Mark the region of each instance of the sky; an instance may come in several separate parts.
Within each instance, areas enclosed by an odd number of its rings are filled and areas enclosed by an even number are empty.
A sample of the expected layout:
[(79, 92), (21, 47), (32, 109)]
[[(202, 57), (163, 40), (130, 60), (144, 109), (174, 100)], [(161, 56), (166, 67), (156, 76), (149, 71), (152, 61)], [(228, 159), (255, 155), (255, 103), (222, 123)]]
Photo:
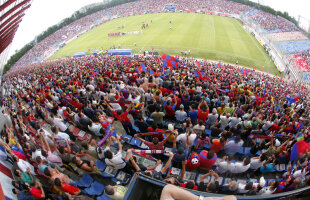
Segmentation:
[[(22, 21), (14, 38), (10, 51), (9, 56), (15, 53), (15, 51), (20, 49), (26, 44), (34, 39), (38, 35), (44, 31), (49, 27), (72, 15), (76, 11), (82, 7), (89, 4), (93, 3), (102, 2), (102, 0), (33, 0), (31, 7), (27, 11), (25, 16)], [(298, 15), (301, 15), (306, 18), (310, 20), (310, 14), (309, 10), (310, 6), (310, 0), (251, 0), (266, 5), (267, 5), (275, 9), (275, 10), (286, 11), (292, 16), (298, 20)]]
[(14, 54), (16, 49), (18, 50), (31, 41), (37, 36), (39, 35), (48, 28), (58, 23), (64, 19), (71, 16), (74, 12), (86, 5), (94, 3), (102, 2), (102, 0), (33, 0), (30, 8), (26, 12), (26, 14), (23, 19), (14, 38), (10, 51), (10, 55)]
[(286, 11), (288, 12), (290, 16), (295, 17), (296, 20), (298, 20), (298, 16), (300, 15), (310, 20), (310, 14), (309, 10), (310, 6), (310, 0), (250, 0), (254, 2), (258, 2), (261, 4), (269, 6), (275, 9), (275, 10), (282, 11), (282, 12)]

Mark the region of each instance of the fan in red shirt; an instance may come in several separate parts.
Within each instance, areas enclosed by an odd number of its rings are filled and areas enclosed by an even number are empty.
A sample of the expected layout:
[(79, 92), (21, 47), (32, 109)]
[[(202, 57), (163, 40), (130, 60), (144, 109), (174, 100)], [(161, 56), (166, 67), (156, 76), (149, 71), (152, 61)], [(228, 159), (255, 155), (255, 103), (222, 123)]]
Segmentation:
[[(157, 128), (157, 125), (156, 124), (152, 124), (152, 127), (149, 127), (148, 130), (150, 132), (162, 132), (165, 130)], [(162, 133), (157, 133), (159, 134), (153, 134), (152, 137), (153, 138), (157, 137), (159, 140), (160, 141), (162, 141), (164, 138)]]
[(26, 186), (28, 186), (29, 193), (35, 198), (38, 199), (43, 199), (45, 198), (45, 194), (41, 184), (39, 181), (40, 180), (37, 180), (35, 185), (34, 187), (29, 185), (27, 182)]
[(209, 108), (204, 99), (199, 105), (198, 108), (198, 121), (202, 120), (205, 125), (205, 123), (208, 117), (209, 113)]
[(74, 186), (73, 186), (66, 184), (62, 183), (59, 178), (55, 178), (54, 182), (57, 187), (64, 192), (66, 192), (72, 195), (79, 195), (81, 193), (80, 189)]
[(166, 113), (166, 117), (171, 118), (169, 119), (173, 119), (175, 115), (175, 110), (174, 110), (176, 105), (175, 104), (171, 105), (171, 101), (167, 101), (167, 105), (164, 106), (165, 111)]
[(111, 110), (115, 118), (119, 120), (122, 124), (125, 130), (128, 135), (134, 136), (135, 132), (135, 131), (132, 126), (130, 119), (128, 117), (128, 113), (132, 106), (132, 105), (129, 106), (125, 112), (121, 113), (120, 109), (119, 111), (118, 109), (116, 113), (112, 107), (111, 109), (111, 106), (107, 103), (108, 108)]

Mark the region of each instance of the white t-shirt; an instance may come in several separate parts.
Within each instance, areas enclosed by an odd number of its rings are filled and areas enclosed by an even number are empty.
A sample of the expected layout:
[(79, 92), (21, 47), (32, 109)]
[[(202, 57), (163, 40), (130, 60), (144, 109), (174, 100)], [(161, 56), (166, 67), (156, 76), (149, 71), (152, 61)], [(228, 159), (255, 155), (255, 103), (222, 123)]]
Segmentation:
[(231, 127), (235, 127), (241, 120), (241, 118), (233, 117), (232, 118), (231, 116), (230, 121), (228, 125)]
[(88, 129), (93, 132), (97, 135), (101, 135), (100, 132), (101, 128), (102, 128), (101, 124), (96, 124), (94, 122), (92, 126), (88, 126)]
[(135, 104), (139, 104), (140, 102), (140, 100), (141, 96), (135, 96), (137, 97), (133, 99), (131, 93), (128, 98), (128, 101), (130, 101)]
[(34, 172), (34, 167), (28, 162), (24, 160), (20, 159), (19, 160), (17, 163), (18, 167), (22, 172), (26, 173), (28, 167), (30, 170), (31, 174), (36, 175), (35, 170)]
[[(185, 134), (180, 134), (177, 138), (177, 142), (180, 141), (182, 142), (183, 146), (186, 146), (186, 142), (187, 138), (186, 139), (186, 134), (184, 133)], [(192, 146), (194, 142), (195, 138), (196, 140), (197, 135), (192, 133), (189, 137), (189, 142), (190, 146)]]
[(235, 163), (229, 168), (230, 172), (235, 174), (240, 173), (246, 172), (250, 167), (250, 164), (249, 164), (245, 166), (244, 166), (242, 162), (238, 162), (236, 163)]
[(272, 190), (271, 191), (271, 186), (267, 186), (269, 187), (265, 187), (260, 190), (257, 194), (260, 195), (269, 195), (273, 193), (276, 189), (276, 188)]
[(67, 129), (67, 127), (63, 122), (61, 118), (56, 118), (56, 116), (53, 120), (55, 125), (62, 131), (66, 131)]
[(226, 116), (220, 116), (220, 120), (221, 128), (224, 129), (228, 124), (230, 120), (230, 116), (228, 119)]
[(37, 149), (36, 151), (32, 153), (32, 159), (36, 159), (36, 157), (40, 156), (42, 160), (46, 160), (46, 159), (42, 154), (41, 150)]
[(118, 110), (122, 110), (121, 106), (117, 103), (110, 103), (111, 106), (113, 110), (117, 111)]
[(217, 164), (217, 168), (216, 169), (219, 174), (222, 174), (228, 171), (228, 170), (231, 166), (231, 162), (229, 165), (227, 161), (221, 161), (223, 162), (220, 162)]
[(226, 153), (232, 155), (234, 155), (242, 146), (243, 145), (243, 141), (240, 141), (237, 143), (236, 144), (234, 140), (231, 140), (225, 144), (224, 147)]
[(260, 159), (251, 159), (250, 165), (250, 169), (256, 170), (257, 169), (261, 167), (262, 165), (263, 167), (264, 161), (260, 161)]
[(66, 140), (70, 141), (70, 136), (67, 134), (63, 132), (59, 131), (57, 132), (59, 133), (55, 134), (54, 138), (55, 136), (55, 139)]
[(238, 186), (238, 191), (237, 189), (238, 193), (244, 194), (248, 192), (248, 191), (250, 191), (245, 189), (246, 185), (247, 184), (239, 183)]
[(122, 159), (122, 154), (120, 151), (115, 155), (114, 155), (112, 159), (109, 159), (105, 158), (105, 163), (108, 165), (113, 167), (117, 169), (122, 169), (126, 166), (126, 162)]

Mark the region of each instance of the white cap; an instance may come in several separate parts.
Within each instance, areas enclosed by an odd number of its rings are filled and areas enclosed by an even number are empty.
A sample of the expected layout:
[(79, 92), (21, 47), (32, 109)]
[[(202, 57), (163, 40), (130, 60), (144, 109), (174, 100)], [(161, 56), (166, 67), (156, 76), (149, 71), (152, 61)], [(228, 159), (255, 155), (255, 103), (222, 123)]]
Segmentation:
[(174, 126), (172, 124), (168, 124), (168, 130), (173, 131), (174, 130)]

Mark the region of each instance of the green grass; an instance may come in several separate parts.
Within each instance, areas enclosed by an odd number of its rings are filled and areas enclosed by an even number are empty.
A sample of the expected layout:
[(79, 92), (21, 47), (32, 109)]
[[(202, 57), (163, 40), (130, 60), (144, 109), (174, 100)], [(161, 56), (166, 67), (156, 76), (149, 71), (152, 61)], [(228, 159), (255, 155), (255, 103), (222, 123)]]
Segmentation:
[[(116, 19), (99, 26), (71, 42), (54, 54), (50, 59), (68, 56), (72, 56), (74, 53), (81, 52), (91, 53), (88, 49), (107, 49), (113, 46), (121, 45), (121, 48), (132, 48), (134, 53), (141, 53), (145, 50), (150, 50), (153, 48), (161, 54), (181, 55), (181, 51), (186, 51), (191, 50), (191, 57), (204, 58), (212, 60), (220, 60), (226, 62), (235, 64), (238, 59), (239, 64), (253, 68), (254, 66), (258, 69), (262, 68), (265, 72), (269, 71), (274, 74), (278, 74), (278, 71), (270, 58), (256, 39), (242, 28), (242, 24), (238, 21), (231, 18), (218, 16), (188, 13), (164, 13), (162, 14), (149, 14)], [(142, 34), (108, 37), (108, 33), (119, 32), (126, 32), (139, 30), (143, 22), (150, 24), (148, 29), (144, 29)], [(125, 29), (119, 29), (116, 27), (124, 25)], [(173, 25), (168, 24), (170, 19)], [(169, 29), (172, 25), (172, 30)], [(136, 46), (133, 45), (136, 41)]]

